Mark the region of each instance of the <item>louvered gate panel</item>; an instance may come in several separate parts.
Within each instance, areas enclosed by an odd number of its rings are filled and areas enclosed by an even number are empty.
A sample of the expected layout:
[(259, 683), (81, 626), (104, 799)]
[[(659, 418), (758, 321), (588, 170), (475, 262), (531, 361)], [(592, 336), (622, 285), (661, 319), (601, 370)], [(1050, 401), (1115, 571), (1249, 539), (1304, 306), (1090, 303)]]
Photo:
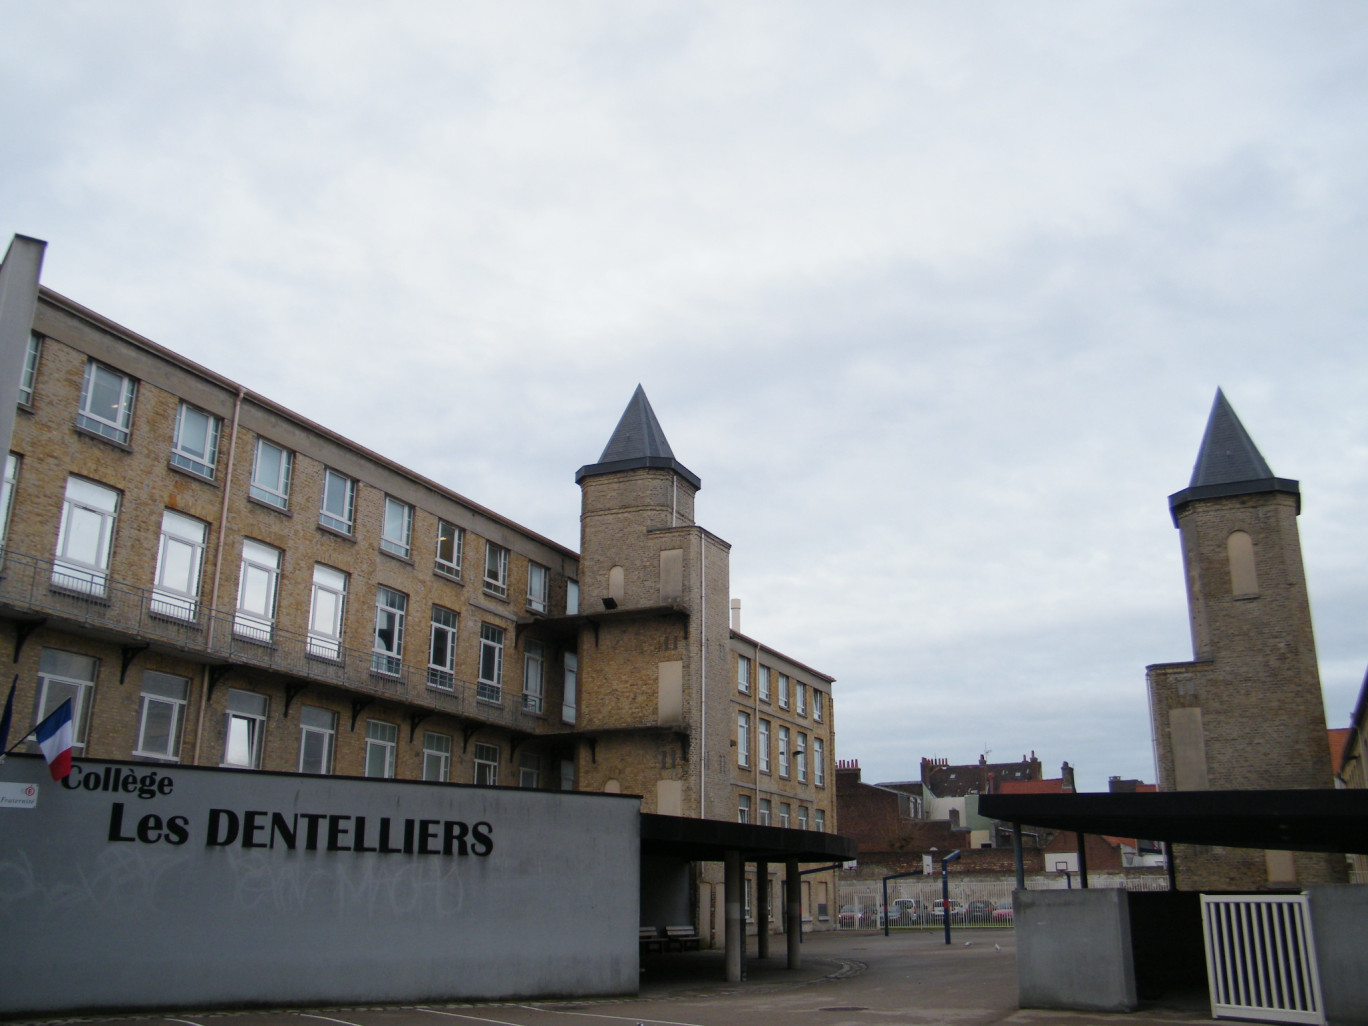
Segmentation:
[(1221, 1017), (1310, 1024), (1325, 1024), (1308, 902), (1304, 895), (1249, 896), (1202, 896), (1203, 929), (1213, 1017)]

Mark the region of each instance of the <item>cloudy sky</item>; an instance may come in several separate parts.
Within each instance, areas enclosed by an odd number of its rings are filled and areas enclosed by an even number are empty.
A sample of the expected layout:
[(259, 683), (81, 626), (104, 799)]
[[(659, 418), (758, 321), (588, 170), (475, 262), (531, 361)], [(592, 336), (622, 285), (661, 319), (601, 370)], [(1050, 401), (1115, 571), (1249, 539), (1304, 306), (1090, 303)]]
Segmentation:
[(1007, 761), (1034, 749), (1053, 776), (1068, 759), (1086, 788), (1104, 789), (1108, 775), (1154, 779), (1144, 666), (1191, 658), (1182, 569), (1166, 496), (1186, 486), (1215, 389), (1222, 387), (1276, 474), (1302, 481), (1301, 526), (1329, 723), (1346, 726), (1368, 659), (1368, 406), (1361, 397), (1368, 378), (1368, 7), (1358, 3), (898, 3), (878, 2), (120, 3), (0, 0), (0, 228), (48, 240), (44, 284), (567, 545), (578, 546), (576, 467), (596, 460), (637, 382), (643, 384), (678, 458), (703, 479), (698, 521), (733, 544), (731, 581), (747, 633), (836, 677), (839, 756), (859, 759), (868, 781), (916, 777), (921, 756)]

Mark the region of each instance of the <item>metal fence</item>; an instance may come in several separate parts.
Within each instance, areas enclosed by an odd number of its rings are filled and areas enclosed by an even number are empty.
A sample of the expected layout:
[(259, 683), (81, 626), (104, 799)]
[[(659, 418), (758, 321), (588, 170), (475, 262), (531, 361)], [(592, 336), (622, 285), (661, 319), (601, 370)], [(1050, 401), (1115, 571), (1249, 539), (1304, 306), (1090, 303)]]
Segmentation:
[(1203, 895), (1201, 899), (1205, 948), (1213, 1016), (1295, 1023), (1325, 1023), (1308, 899), (1305, 895)]

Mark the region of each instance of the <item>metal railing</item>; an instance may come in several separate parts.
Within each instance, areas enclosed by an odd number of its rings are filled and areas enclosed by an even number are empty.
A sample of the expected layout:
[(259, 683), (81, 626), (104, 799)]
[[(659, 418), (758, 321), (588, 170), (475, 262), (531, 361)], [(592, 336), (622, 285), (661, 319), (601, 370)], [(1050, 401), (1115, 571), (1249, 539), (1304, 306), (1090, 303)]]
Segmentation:
[(72, 568), (10, 549), (0, 551), (0, 607), (21, 614), (49, 616), (80, 629), (108, 632), (131, 641), (154, 643), (202, 663), (241, 666), (396, 700), (489, 723), (535, 731), (544, 718), (524, 708), (521, 695), (486, 683), (466, 681), (446, 671), (431, 672), (427, 665), (414, 665), (384, 654), (377, 663), (376, 652), (351, 648), (304, 633), (296, 633), (239, 611), (213, 610), (192, 601), (169, 601), (166, 592), (129, 585), (106, 575), (73, 574)]
[(1295, 1023), (1323, 1024), (1325, 1020), (1307, 896), (1303, 895), (1202, 895), (1202, 921), (1213, 1018), (1225, 1017)]

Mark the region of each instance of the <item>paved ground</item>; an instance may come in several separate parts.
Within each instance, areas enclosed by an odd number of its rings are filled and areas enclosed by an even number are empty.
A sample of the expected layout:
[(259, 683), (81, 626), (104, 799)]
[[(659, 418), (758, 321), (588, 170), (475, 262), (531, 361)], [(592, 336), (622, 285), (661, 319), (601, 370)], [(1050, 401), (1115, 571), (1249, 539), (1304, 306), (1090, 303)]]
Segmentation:
[(739, 984), (724, 983), (722, 955), (715, 951), (644, 958), (640, 995), (629, 999), (391, 1007), (200, 1013), (190, 1009), (166, 1015), (81, 1019), (88, 1026), (442, 1026), (501, 1024), (509, 1026), (733, 1026), (894, 1026), (1125, 1026), (1210, 1024), (1209, 1011), (1201, 996), (1124, 1015), (1018, 1010), (1014, 934), (1011, 930), (979, 929), (956, 932), (948, 948), (941, 933), (902, 931), (891, 936), (847, 932), (810, 935), (803, 944), (803, 966), (794, 972), (784, 968), (783, 938), (776, 937), (769, 960), (749, 959), (746, 980)]

